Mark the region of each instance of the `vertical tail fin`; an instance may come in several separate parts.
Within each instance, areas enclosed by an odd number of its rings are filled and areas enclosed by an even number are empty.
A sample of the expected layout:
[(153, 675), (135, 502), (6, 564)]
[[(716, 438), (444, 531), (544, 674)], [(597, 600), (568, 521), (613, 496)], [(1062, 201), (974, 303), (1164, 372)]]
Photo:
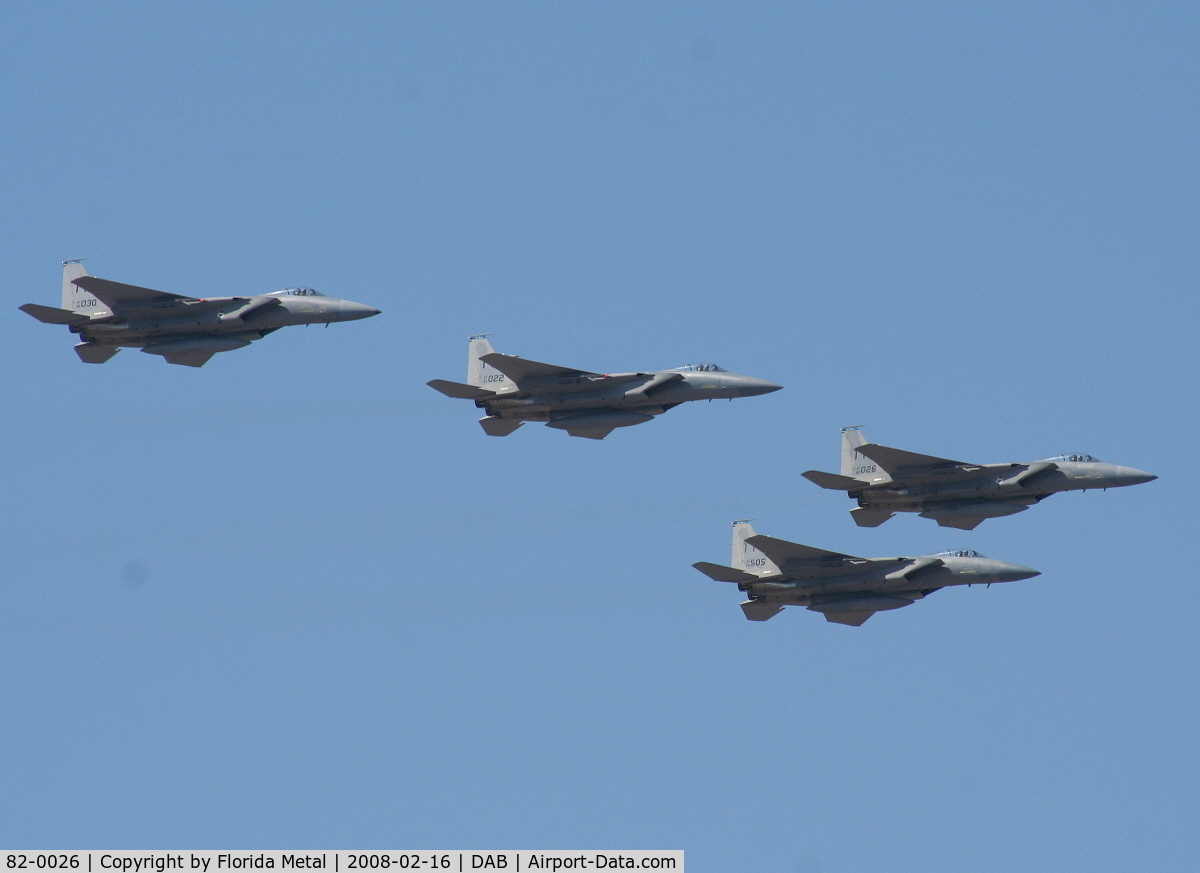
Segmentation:
[(862, 456), (856, 454), (855, 449), (867, 442), (860, 430), (860, 426), (850, 426), (841, 428), (841, 465), (840, 472), (842, 476), (853, 478), (856, 458), (861, 460)]
[(765, 576), (778, 575), (780, 572), (778, 567), (760, 551), (744, 541), (748, 538), (755, 535), (756, 531), (747, 519), (733, 522), (733, 533), (731, 565), (735, 568), (754, 575)]
[(841, 453), (841, 474), (848, 477), (870, 481), (876, 484), (891, 481), (891, 476), (873, 461), (856, 451), (858, 447), (868, 443), (858, 426), (842, 428)]
[(467, 384), (495, 391), (516, 390), (516, 384), (499, 371), (479, 359), (483, 356), (494, 352), (492, 345), (486, 338), (487, 334), (469, 337), (468, 369)]
[(65, 310), (76, 312), (90, 316), (101, 315), (112, 315), (111, 310), (95, 296), (73, 284), (73, 280), (89, 275), (82, 263), (82, 258), (63, 261), (63, 273), (61, 307)]

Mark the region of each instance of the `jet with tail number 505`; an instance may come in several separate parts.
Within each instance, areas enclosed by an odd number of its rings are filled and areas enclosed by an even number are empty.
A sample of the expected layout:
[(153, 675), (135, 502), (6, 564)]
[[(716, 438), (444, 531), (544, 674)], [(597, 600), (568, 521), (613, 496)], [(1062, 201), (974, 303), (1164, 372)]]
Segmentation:
[(29, 303), (18, 308), (44, 323), (66, 325), (83, 340), (74, 347), (82, 362), (101, 364), (112, 358), (123, 347), (140, 347), (144, 352), (163, 356), (170, 363), (201, 368), (215, 353), (241, 348), (284, 326), (354, 320), (379, 314), (379, 310), (363, 304), (327, 297), (311, 289), (295, 288), (260, 295), (195, 298), (115, 282), (90, 276), (78, 259), (63, 262), (62, 309)]
[(946, 527), (971, 530), (985, 519), (1016, 514), (1056, 492), (1129, 486), (1151, 481), (1158, 477), (1134, 468), (1104, 463), (1087, 454), (1068, 454), (1031, 462), (980, 465), (909, 452), (866, 442), (857, 426), (842, 429), (841, 475), (812, 470), (801, 475), (825, 489), (845, 491), (860, 504), (850, 512), (859, 527), (877, 527), (898, 512), (915, 512)]
[(733, 524), (732, 567), (699, 561), (692, 566), (715, 581), (735, 583), (749, 598), (740, 605), (748, 620), (766, 621), (791, 604), (823, 614), (827, 621), (859, 627), (876, 612), (905, 607), (944, 587), (1017, 581), (1040, 575), (1039, 571), (1017, 564), (987, 558), (971, 550), (955, 550), (915, 557), (860, 558), (756, 534), (749, 521), (740, 521)]
[(779, 390), (783, 386), (761, 379), (731, 373), (713, 364), (695, 364), (664, 371), (603, 374), (538, 362), (495, 352), (485, 336), (470, 337), (467, 384), (434, 379), (426, 384), (452, 398), (472, 400), (488, 414), (479, 421), (484, 431), (490, 436), (507, 436), (527, 421), (537, 421), (577, 437), (603, 439), (615, 428), (641, 424), (684, 402), (754, 396)]

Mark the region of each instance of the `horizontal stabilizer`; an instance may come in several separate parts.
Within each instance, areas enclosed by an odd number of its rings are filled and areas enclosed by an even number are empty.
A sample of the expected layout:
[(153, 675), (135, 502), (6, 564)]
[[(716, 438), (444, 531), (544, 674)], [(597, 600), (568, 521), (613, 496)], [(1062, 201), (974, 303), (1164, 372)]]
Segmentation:
[(887, 510), (872, 509), (860, 507), (849, 510), (856, 524), (861, 527), (878, 527), (892, 517), (894, 513)]
[(696, 569), (714, 581), (735, 583), (742, 582), (756, 582), (761, 578), (734, 568), (707, 562), (698, 562), (691, 565)]
[(860, 489), (868, 486), (872, 483), (862, 480), (815, 470), (810, 470), (802, 473), (802, 476), (820, 487), (831, 490), (851, 491)]
[(748, 620), (755, 621), (766, 621), (773, 617), (782, 611), (783, 607), (779, 605), (750, 600), (740, 604), (742, 610)]
[(547, 377), (594, 376), (601, 375), (577, 369), (558, 366), (494, 352), (482, 355), (479, 359), (518, 384), (524, 379), (537, 376)]
[(107, 362), (120, 350), (120, 346), (86, 342), (74, 345), (76, 353), (84, 363), (101, 364)]
[(520, 427), (524, 423), (520, 420), (514, 419), (507, 419), (489, 416), (480, 419), (479, 422), (485, 433), (491, 436), (503, 437), (510, 434)]
[(64, 325), (77, 324), (90, 321), (89, 316), (68, 310), (31, 303), (22, 305), (20, 309), (41, 322), (49, 324), (60, 324)]
[(132, 305), (197, 299), (159, 291), (152, 289), (115, 282), (91, 276), (83, 276), (73, 280), (73, 284), (90, 293), (111, 308), (128, 308)]
[(900, 450), (876, 444), (868, 443), (857, 447), (855, 451), (871, 459), (881, 466), (885, 471), (894, 476), (901, 468), (917, 468), (921, 469), (943, 467), (970, 467), (975, 466), (958, 461)]
[(857, 559), (850, 555), (820, 549), (763, 535), (753, 535), (744, 541), (761, 552), (773, 563), (782, 568), (789, 561), (809, 561), (827, 559)]
[(444, 380), (436, 379), (428, 382), (426, 384), (447, 396), (458, 399), (481, 399), (495, 396), (496, 392), (475, 386)]

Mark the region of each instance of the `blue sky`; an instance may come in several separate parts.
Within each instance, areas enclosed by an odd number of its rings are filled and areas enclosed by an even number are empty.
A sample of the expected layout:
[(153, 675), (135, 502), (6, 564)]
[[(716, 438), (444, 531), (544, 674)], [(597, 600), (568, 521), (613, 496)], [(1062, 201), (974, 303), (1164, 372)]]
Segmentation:
[[(1200, 11), (1184, 3), (87, 3), (7, 3), (0, 73), (4, 370), (12, 376), (3, 427), (6, 564), (0, 597), (0, 845), (57, 848), (684, 848), (690, 871), (1178, 871), (1194, 869), (1198, 843), (1196, 596), (1197, 188)], [(127, 349), (103, 367), (80, 364), (66, 331), (33, 322), (16, 305), (57, 303), (61, 259), (86, 256), (93, 274), (187, 295), (252, 294), (300, 284), (382, 308), (370, 321), (282, 331), (193, 371)], [(873, 531), (854, 527), (846, 500), (799, 478), (806, 468), (836, 470), (838, 427), (853, 423), (885, 444), (977, 462), (1029, 459), (1077, 450), (1159, 474), (1156, 483), (1112, 492), (1060, 495), (1026, 513), (959, 533), (907, 515)], [(503, 352), (606, 372), (707, 360), (787, 386), (767, 397), (689, 406), (596, 443), (533, 425), (501, 440), (483, 435), (474, 408), (425, 388), (428, 378), (464, 378), (466, 335), (482, 332)], [(952, 589), (854, 630), (793, 609), (760, 626), (742, 619), (737, 592), (690, 569), (694, 560), (726, 561), (730, 520), (747, 517), (773, 536), (863, 555), (916, 554), (960, 546), (1041, 569), (1040, 578), (986, 589)]]

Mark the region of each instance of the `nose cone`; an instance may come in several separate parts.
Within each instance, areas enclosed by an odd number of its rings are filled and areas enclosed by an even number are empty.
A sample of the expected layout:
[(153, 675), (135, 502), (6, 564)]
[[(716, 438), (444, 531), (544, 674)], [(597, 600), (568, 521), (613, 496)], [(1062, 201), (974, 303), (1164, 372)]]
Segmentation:
[(747, 376), (739, 376), (737, 383), (739, 395), (744, 397), (761, 395), (781, 390), (783, 386), (777, 384), (769, 381)]
[(1001, 561), (995, 561), (995, 569), (989, 574), (994, 576), (996, 581), (1001, 582), (1019, 581), (1041, 575), (1040, 571), (1018, 564)]
[(343, 300), (340, 307), (339, 314), (339, 320), (344, 321), (361, 319), (371, 317), (380, 314), (380, 310), (367, 305)]
[(1147, 472), (1128, 467), (1118, 466), (1110, 477), (1114, 486), (1121, 486), (1141, 484), (1152, 481), (1159, 477)]

